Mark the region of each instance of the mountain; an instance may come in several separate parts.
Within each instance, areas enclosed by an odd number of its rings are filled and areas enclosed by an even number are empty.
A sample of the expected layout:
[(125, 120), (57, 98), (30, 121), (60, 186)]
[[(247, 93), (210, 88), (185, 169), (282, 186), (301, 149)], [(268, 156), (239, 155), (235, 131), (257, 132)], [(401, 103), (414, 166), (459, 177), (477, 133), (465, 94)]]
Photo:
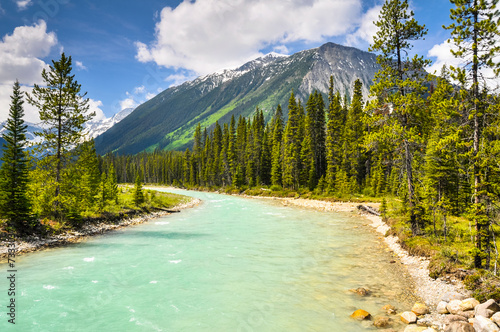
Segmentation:
[[(113, 117), (100, 120), (95, 120), (89, 121), (84, 125), (87, 133), (87, 137), (94, 138), (103, 133), (110, 128), (122, 120), (131, 113), (135, 109), (131, 108), (127, 108), (115, 114)], [(27, 126), (26, 138), (29, 143), (34, 143), (38, 142), (42, 139), (36, 136), (35, 136), (34, 132), (41, 132), (42, 128), (40, 125), (24, 121), (25, 123), (28, 127)], [(0, 140), (2, 135), (6, 129), (5, 127), (6, 121), (0, 123)], [(0, 150), (2, 150), (2, 146), (0, 143)]]
[(96, 138), (96, 150), (101, 154), (111, 151), (121, 154), (134, 154), (145, 150), (152, 151), (157, 148), (164, 149), (183, 149), (190, 146), (195, 127), (199, 122), (203, 128), (214, 124), (217, 120), (221, 123), (228, 123), (232, 115), (236, 117), (251, 115), (257, 107), (263, 109), (267, 121), (270, 119), (276, 106), (280, 103), (286, 112), (289, 97), (292, 89), (304, 104), (309, 94), (316, 89), (327, 96), (329, 79), (333, 74), (335, 89), (343, 95), (351, 96), (354, 81), (359, 78), (363, 84), (363, 95), (367, 96), (374, 75), (379, 68), (374, 54), (328, 42), (321, 47), (303, 51), (290, 56), (271, 54), (251, 61), (234, 70), (225, 70), (201, 77), (178, 86), (169, 88), (138, 107), (126, 118)]
[(116, 124), (122, 120), (132, 112), (135, 108), (126, 108), (119, 112), (114, 115), (113, 117), (100, 120), (92, 120), (86, 123), (85, 127), (89, 137), (94, 138), (100, 135)]

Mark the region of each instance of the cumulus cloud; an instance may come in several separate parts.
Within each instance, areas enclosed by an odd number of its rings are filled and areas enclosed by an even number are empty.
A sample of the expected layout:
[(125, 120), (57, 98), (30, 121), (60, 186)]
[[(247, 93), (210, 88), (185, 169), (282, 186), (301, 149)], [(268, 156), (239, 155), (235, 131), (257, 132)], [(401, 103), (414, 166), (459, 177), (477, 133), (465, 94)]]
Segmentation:
[(360, 19), (360, 24), (358, 28), (354, 33), (350, 34), (346, 37), (346, 42), (348, 46), (358, 46), (363, 43), (373, 44), (373, 37), (376, 33), (378, 28), (375, 26), (374, 22), (378, 20), (379, 14), (383, 6), (375, 6), (367, 11)]
[(165, 7), (160, 14), (160, 19), (156, 26), (155, 41), (148, 45), (142, 42), (136, 42), (137, 51), (136, 58), (142, 62), (154, 62), (161, 66), (178, 69), (183, 68), (201, 74), (206, 74), (220, 69), (233, 67), (261, 55), (260, 50), (268, 47), (282, 50), (284, 44), (298, 41), (307, 42), (316, 42), (323, 41), (332, 36), (338, 36), (351, 31), (361, 15), (361, 0), (291, 0), (287, 1), (277, 0), (201, 0), (193, 1), (185, 0), (175, 8)]
[(120, 106), (120, 110), (123, 110), (129, 108), (134, 108), (138, 106), (139, 104), (133, 97), (129, 97), (119, 102)]
[(83, 63), (79, 61), (75, 61), (75, 65), (77, 69), (86, 71), (87, 69), (87, 68)]
[[(46, 24), (43, 20), (31, 26), (22, 26), (15, 28), (12, 34), (5, 35), (0, 42), (0, 109), (5, 111), (0, 111), (0, 121), (4, 121), (7, 117), (10, 103), (10, 96), (12, 93), (12, 86), (17, 78), (22, 86), (22, 91), (27, 91), (31, 90), (29, 87), (36, 83), (41, 85), (42, 81), (41, 73), (44, 68), (47, 68), (47, 64), (41, 59), (49, 55), (52, 48), (58, 43), (56, 34), (53, 32), (47, 32), (47, 28)], [(25, 120), (31, 122), (39, 122), (38, 111), (27, 103), (24, 104), (25, 116)]]
[(31, 4), (32, 6), (32, 1), (30, 0), (16, 0), (16, 3), (19, 10), (23, 10), (27, 9)]
[(88, 113), (96, 112), (95, 113), (95, 115), (92, 120), (95, 121), (103, 120), (107, 118), (106, 117), (104, 113), (100, 107), (104, 106), (103, 105), (102, 101), (98, 100), (94, 100), (90, 98), (89, 99), (89, 104), (88, 102), (89, 108)]

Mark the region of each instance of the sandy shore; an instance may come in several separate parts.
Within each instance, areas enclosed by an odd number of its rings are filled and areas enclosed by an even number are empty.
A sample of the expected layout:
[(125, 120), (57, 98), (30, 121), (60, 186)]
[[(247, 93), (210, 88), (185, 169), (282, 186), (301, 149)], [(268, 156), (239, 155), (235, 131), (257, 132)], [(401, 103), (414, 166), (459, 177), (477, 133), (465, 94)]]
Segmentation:
[[(158, 211), (150, 213), (123, 219), (117, 223), (112, 224), (108, 223), (87, 224), (77, 231), (72, 231), (62, 234), (43, 238), (33, 237), (27, 241), (15, 241), (16, 256), (26, 253), (71, 243), (75, 243), (83, 241), (92, 236), (100, 234), (132, 225), (140, 224), (149, 221), (149, 220), (171, 214), (169, 211)], [(13, 242), (3, 241), (0, 244), (0, 263), (7, 261), (8, 246)], [(180, 210), (193, 207), (201, 203), (200, 199), (192, 199), (190, 202), (184, 203), (171, 208), (170, 211), (175, 210)]]

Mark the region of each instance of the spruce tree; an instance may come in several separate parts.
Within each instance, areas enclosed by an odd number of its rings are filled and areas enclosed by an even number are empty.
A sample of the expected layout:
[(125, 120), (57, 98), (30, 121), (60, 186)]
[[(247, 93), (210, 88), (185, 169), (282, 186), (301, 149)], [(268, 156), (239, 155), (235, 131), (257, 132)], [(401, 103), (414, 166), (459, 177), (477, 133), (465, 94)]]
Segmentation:
[(276, 185), (280, 186), (282, 177), (282, 147), (283, 125), (283, 117), (281, 105), (278, 105), (273, 119), (272, 138), (272, 146), (271, 169), (271, 181), (272, 185)]
[(19, 233), (29, 233), (32, 229), (35, 223), (31, 210), (31, 203), (27, 195), (29, 164), (25, 149), (27, 145), (26, 138), (27, 125), (24, 124), (23, 94), (17, 79), (13, 86), (13, 92), (7, 122), (5, 126), (6, 130), (1, 137), (7, 142), (3, 144), (3, 155), (1, 159), (3, 162), (0, 169), (0, 191), (3, 195), (0, 205), (0, 211), (7, 220), (9, 229)]
[(145, 199), (143, 191), (143, 187), (141, 179), (141, 174), (138, 173), (136, 177), (135, 182), (133, 193), (133, 202), (135, 206), (140, 207), (145, 201)]
[(329, 98), (328, 117), (326, 139), (326, 163), (327, 167), (326, 172), (326, 180), (328, 191), (332, 191), (335, 187), (336, 179), (336, 174), (340, 168), (342, 155), (341, 149), (342, 145), (342, 135), (344, 124), (342, 117), (342, 107), (339, 94), (334, 94), (334, 87), (333, 76), (330, 77), (328, 100)]
[(477, 269), (483, 266), (484, 250), (482, 243), (485, 237), (489, 237), (488, 216), (485, 215), (485, 196), (480, 165), (481, 145), (485, 120), (487, 116), (482, 91), (485, 86), (481, 86), (481, 81), (485, 81), (481, 69), (493, 69), (494, 73), (498, 76), (500, 65), (495, 58), (500, 51), (498, 40), (500, 36), (499, 27), (499, 13), (497, 9), (498, 0), (449, 0), (456, 7), (451, 9), (450, 18), (455, 22), (445, 28), (451, 30), (451, 38), (457, 49), (452, 51), (454, 56), (465, 60), (463, 66), (451, 69), (455, 72), (452, 76), (460, 82), (465, 89), (463, 97), (466, 116), (471, 119), (472, 139), (471, 159), (473, 164), (474, 192), (474, 208), (473, 217), (476, 228), (476, 250), (474, 254), (474, 264)]
[(300, 172), (301, 160), (300, 161), (301, 143), (301, 137), (302, 131), (301, 126), (304, 126), (301, 122), (302, 118), (300, 107), (297, 103), (294, 93), (292, 91), (289, 101), (288, 112), (288, 119), (284, 133), (284, 142), (283, 140), (284, 147), (282, 183), (284, 187), (294, 189), (299, 189)]
[(416, 198), (413, 161), (415, 152), (423, 142), (423, 127), (426, 123), (426, 118), (424, 94), (426, 90), (424, 83), (425, 79), (425, 68), (430, 62), (416, 55), (411, 59), (404, 56), (412, 47), (411, 41), (422, 39), (427, 32), (426, 28), (415, 20), (413, 12), (408, 10), (408, 0), (387, 0), (382, 7), (378, 21), (374, 24), (379, 27), (369, 51), (378, 51), (377, 62), (382, 66), (375, 76), (375, 83), (370, 90), (372, 95), (378, 97), (370, 105), (371, 113), (368, 120), (370, 126), (374, 129), (367, 138), (367, 145), (373, 147), (374, 143), (383, 144), (389, 141), (400, 151), (406, 175), (406, 180), (411, 228), (414, 235), (418, 234), (420, 230), (420, 221), (416, 212), (417, 196)]
[(86, 114), (89, 108), (88, 99), (84, 99), (86, 94), (81, 94), (81, 87), (71, 74), (72, 68), (72, 58), (62, 53), (60, 61), (53, 61), (48, 70), (43, 69), (42, 74), (44, 85), (40, 86), (35, 83), (32, 93), (28, 98), (29, 103), (38, 108), (43, 130), (34, 134), (42, 138), (38, 151), (45, 153), (50, 162), (55, 177), (54, 202), (53, 211), (55, 216), (61, 216), (62, 208), (60, 204), (61, 184), (63, 171), (69, 158), (69, 152), (82, 140), (84, 133), (84, 123), (91, 119), (95, 114)]

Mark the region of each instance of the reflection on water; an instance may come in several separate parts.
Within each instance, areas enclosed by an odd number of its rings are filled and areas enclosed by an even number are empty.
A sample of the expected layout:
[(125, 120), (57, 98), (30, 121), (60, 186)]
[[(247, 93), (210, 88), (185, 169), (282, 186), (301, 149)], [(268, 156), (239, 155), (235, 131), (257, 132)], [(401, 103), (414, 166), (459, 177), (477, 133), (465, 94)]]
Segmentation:
[[(383, 314), (381, 307), (388, 304), (407, 310), (412, 299), (403, 270), (396, 264), (390, 264), (391, 256), (378, 238), (365, 224), (365, 220), (345, 214), (336, 214), (281, 206), (274, 202), (194, 192), (189, 194), (205, 200), (201, 206), (143, 224), (122, 229), (78, 244), (23, 256), (17, 265), (19, 273), (18, 322), (14, 328), (19, 331), (296, 331), (359, 331), (364, 327), (372, 330), (371, 322), (353, 322), (348, 316), (360, 307), (375, 315)], [(3, 310), (0, 314), (0, 330), (13, 330)], [(371, 296), (361, 297), (348, 290), (360, 287), (369, 288)]]

